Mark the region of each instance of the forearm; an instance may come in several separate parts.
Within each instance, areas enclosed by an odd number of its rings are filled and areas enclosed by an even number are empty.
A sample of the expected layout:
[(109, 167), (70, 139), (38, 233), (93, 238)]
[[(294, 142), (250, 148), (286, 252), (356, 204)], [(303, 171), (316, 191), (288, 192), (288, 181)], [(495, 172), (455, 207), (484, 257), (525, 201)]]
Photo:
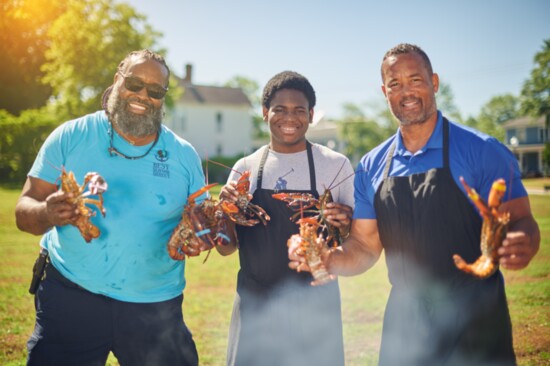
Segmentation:
[(46, 201), (41, 202), (31, 198), (23, 196), (18, 201), (15, 209), (16, 223), (17, 227), (21, 230), (35, 235), (39, 235), (43, 234), (53, 227), (48, 215), (47, 212)]
[(334, 248), (327, 265), (330, 273), (343, 276), (352, 276), (360, 274), (371, 268), (377, 261), (380, 256), (380, 252), (374, 251), (364, 247), (362, 243), (350, 235), (340, 248)]

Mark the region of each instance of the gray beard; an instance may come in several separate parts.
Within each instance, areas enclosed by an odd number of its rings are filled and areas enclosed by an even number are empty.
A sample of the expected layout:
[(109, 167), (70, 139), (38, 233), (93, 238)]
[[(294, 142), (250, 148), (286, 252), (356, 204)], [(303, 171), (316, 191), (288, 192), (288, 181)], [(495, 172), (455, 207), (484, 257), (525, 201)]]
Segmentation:
[(144, 115), (137, 115), (128, 111), (128, 100), (121, 99), (120, 97), (118, 88), (114, 88), (108, 98), (107, 109), (111, 121), (117, 128), (121, 132), (126, 135), (137, 137), (143, 137), (152, 135), (159, 131), (162, 121), (163, 109), (149, 105), (150, 111)]

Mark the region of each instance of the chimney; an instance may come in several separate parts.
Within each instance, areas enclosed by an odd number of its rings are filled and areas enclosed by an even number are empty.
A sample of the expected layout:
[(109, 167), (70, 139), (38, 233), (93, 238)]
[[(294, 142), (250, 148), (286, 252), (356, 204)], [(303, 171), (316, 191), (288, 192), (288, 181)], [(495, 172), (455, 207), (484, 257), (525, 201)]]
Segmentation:
[(190, 64), (186, 64), (185, 67), (185, 75), (183, 81), (184, 83), (191, 84), (192, 82), (192, 65)]

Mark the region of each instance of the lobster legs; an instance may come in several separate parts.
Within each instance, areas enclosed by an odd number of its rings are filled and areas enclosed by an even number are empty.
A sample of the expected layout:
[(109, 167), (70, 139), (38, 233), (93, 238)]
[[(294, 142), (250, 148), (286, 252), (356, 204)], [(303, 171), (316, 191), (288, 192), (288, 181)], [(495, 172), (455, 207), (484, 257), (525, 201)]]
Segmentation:
[(457, 254), (453, 255), (453, 259), (457, 268), (480, 279), (486, 279), (497, 271), (499, 258), (498, 251), (506, 235), (508, 224), (510, 220), (510, 216), (509, 212), (499, 212), (498, 209), (501, 203), (502, 198), (506, 189), (505, 181), (501, 178), (494, 182), (489, 195), (488, 204), (481, 198), (473, 188), (469, 187), (461, 176), (461, 181), (469, 197), (480, 212), (483, 218), (481, 233), (481, 255), (473, 264), (468, 264), (464, 259)]

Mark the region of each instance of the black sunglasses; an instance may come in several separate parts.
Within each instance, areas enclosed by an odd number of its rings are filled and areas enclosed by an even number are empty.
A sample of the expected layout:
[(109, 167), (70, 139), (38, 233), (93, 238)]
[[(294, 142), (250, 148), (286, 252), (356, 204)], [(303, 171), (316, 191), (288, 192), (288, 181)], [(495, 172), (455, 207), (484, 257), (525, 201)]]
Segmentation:
[(124, 87), (128, 90), (135, 93), (140, 92), (144, 88), (146, 88), (147, 93), (150, 98), (157, 99), (162, 99), (166, 94), (169, 89), (158, 84), (148, 84), (144, 82), (140, 79), (136, 77), (124, 75), (121, 71), (117, 72), (124, 78)]

